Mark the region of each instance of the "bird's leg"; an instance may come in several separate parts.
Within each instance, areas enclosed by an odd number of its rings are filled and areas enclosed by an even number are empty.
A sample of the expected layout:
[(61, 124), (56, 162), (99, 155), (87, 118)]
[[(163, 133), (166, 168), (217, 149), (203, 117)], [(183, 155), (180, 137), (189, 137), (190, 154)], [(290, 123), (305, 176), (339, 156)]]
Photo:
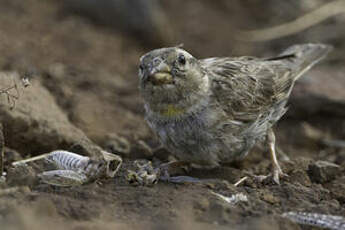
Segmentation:
[(271, 128), (268, 132), (267, 137), (267, 143), (269, 147), (269, 150), (272, 163), (272, 173), (273, 179), (275, 183), (279, 184), (279, 177), (282, 176), (286, 176), (286, 174), (284, 174), (279, 164), (276, 156), (275, 141), (275, 137), (274, 133), (272, 129)]

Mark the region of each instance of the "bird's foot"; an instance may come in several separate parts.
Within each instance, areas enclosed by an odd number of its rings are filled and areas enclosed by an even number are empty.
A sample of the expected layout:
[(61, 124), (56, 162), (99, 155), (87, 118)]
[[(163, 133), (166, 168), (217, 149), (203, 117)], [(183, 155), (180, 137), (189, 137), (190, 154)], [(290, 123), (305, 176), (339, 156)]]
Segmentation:
[(272, 172), (273, 176), (272, 178), (275, 183), (279, 185), (280, 183), (280, 177), (288, 177), (288, 175), (284, 173), (279, 165), (276, 166), (278, 167), (273, 167), (273, 168)]
[(273, 167), (272, 171), (273, 172), (267, 175), (253, 175), (253, 178), (257, 181), (261, 183), (273, 182), (275, 184), (280, 185), (280, 178), (288, 177), (288, 175), (283, 172), (280, 167)]

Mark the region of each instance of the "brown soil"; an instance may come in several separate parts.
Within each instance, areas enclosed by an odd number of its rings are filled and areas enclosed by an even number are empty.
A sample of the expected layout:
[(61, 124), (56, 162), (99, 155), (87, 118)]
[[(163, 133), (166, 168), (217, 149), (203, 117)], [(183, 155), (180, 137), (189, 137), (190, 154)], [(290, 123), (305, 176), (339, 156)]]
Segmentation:
[[(268, 153), (256, 147), (244, 161), (210, 170), (196, 169), (189, 171), (188, 175), (206, 179), (217, 179), (206, 183), (177, 185), (161, 182), (151, 187), (129, 185), (125, 178), (128, 169), (132, 169), (134, 159), (145, 158), (155, 161), (168, 159), (167, 153), (153, 157), (137, 145), (137, 140), (143, 140), (153, 147), (159, 145), (143, 119), (143, 105), (137, 89), (137, 67), (140, 56), (154, 47), (138, 41), (137, 37), (110, 27), (104, 27), (78, 16), (64, 12), (65, 8), (53, 1), (25, 0), (8, 0), (0, 2), (0, 70), (21, 73), (29, 71), (33, 72), (31, 91), (19, 98), (15, 112), (11, 112), (4, 101), (0, 108), (0, 120), (4, 126), (6, 166), (9, 183), (0, 185), (2, 189), (19, 186), (29, 186), (29, 190), (23, 190), (0, 196), (0, 219), (1, 229), (174, 229), (230, 229), (311, 229), (310, 227), (300, 226), (280, 216), (285, 211), (306, 211), (345, 216), (345, 147), (330, 146), (325, 140), (345, 140), (344, 97), (344, 54), (345, 48), (343, 28), (338, 18), (328, 20), (318, 27), (290, 37), (262, 43), (249, 43), (233, 40), (234, 28), (263, 28), (291, 20), (319, 4), (292, 5), (293, 0), (283, 4), (287, 12), (282, 12), (274, 1), (267, 1), (264, 6), (257, 1), (246, 1), (232, 5), (224, 1), (163, 1), (162, 6), (166, 13), (175, 36), (174, 45), (181, 43), (196, 56), (250, 55), (269, 56), (294, 43), (323, 41), (335, 44), (337, 48), (327, 61), (316, 67), (305, 78), (316, 76), (317, 81), (302, 80), (293, 92), (290, 111), (276, 127), (279, 147), (290, 157), (291, 161), (282, 161), (283, 171), (290, 176), (282, 179), (281, 185), (259, 183), (249, 179), (238, 187), (231, 185), (249, 172), (255, 174), (267, 174), (271, 168)], [(119, 173), (113, 178), (77, 187), (63, 188), (39, 183), (35, 179), (35, 174), (43, 169), (38, 165), (20, 175), (11, 174), (9, 162), (59, 148), (69, 148), (80, 139), (85, 140), (82, 153), (91, 155), (90, 142), (110, 150), (114, 136), (120, 136), (127, 140), (132, 150), (123, 152), (124, 163)], [(219, 199), (211, 191), (227, 196), (239, 193), (247, 195), (249, 201), (231, 205)], [(340, 168), (321, 165), (320, 160), (337, 164)], [(322, 76), (332, 76), (340, 81), (328, 80)], [(338, 32), (337, 36), (327, 33), (331, 29)], [(171, 45), (170, 41), (166, 43), (161, 40), (162, 46)], [(21, 124), (16, 123), (20, 117)]]

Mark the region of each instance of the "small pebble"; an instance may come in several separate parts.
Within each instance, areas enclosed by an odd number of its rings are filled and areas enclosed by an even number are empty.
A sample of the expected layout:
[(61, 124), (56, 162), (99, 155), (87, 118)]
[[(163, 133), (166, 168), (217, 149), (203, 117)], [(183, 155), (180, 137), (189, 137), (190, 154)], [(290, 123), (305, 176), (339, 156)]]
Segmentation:
[(319, 183), (325, 183), (330, 181), (334, 179), (336, 175), (340, 172), (340, 167), (337, 165), (333, 163), (325, 161), (317, 161), (317, 162), (310, 164), (308, 170), (308, 174), (312, 182)]

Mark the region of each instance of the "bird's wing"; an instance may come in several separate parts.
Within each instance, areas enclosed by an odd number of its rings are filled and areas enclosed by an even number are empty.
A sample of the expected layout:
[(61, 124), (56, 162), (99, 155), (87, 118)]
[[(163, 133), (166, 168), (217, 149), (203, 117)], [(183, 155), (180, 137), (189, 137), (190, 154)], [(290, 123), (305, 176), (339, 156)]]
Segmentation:
[(242, 121), (255, 121), (259, 115), (270, 110), (270, 108), (287, 99), (289, 95), (294, 82), (294, 71), (283, 60), (270, 60), (268, 61), (251, 57), (243, 57), (239, 58), (215, 58), (205, 59), (201, 61), (203, 67), (206, 69), (211, 81), (212, 93), (217, 102), (231, 119)]

